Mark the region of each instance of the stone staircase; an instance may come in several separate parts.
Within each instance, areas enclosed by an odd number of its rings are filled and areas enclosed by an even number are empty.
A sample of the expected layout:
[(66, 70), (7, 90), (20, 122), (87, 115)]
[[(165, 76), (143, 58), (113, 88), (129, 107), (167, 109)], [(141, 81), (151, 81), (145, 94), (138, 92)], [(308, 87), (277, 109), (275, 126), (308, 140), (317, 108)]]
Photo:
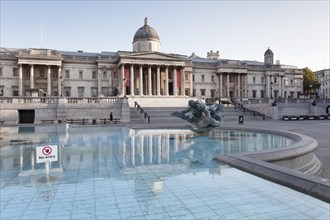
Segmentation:
[[(150, 116), (150, 124), (156, 124), (160, 123), (165, 124), (177, 124), (188, 123), (184, 120), (170, 115), (173, 111), (181, 111), (185, 109), (184, 107), (147, 107), (142, 109)], [(243, 109), (234, 108), (234, 106), (225, 106), (223, 115), (224, 117), (224, 121), (230, 121), (234, 120), (238, 122), (239, 116), (243, 116), (245, 121), (248, 120), (263, 120), (263, 116), (256, 116), (255, 118), (253, 112), (243, 112)], [(130, 108), (130, 114), (131, 124), (147, 124), (148, 120), (144, 118), (144, 114), (140, 114), (140, 111), (136, 110), (136, 108)]]

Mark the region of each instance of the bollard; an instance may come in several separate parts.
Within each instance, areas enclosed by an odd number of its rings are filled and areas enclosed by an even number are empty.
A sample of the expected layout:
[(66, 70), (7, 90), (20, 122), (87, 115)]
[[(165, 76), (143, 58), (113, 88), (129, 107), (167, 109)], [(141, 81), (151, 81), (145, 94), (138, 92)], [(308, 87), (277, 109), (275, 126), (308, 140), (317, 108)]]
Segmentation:
[(239, 124), (243, 124), (244, 122), (244, 117), (240, 115), (239, 118)]

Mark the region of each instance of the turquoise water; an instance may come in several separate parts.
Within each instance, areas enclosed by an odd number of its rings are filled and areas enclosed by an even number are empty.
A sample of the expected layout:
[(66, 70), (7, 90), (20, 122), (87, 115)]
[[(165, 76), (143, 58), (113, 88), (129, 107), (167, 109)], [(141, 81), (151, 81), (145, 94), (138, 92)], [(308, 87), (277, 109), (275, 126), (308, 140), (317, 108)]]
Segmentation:
[[(329, 219), (329, 204), (314, 198), (249, 174), (212, 160), (216, 154), (231, 152), (245, 152), (286, 146), (293, 143), (291, 139), (259, 133), (226, 131), (219, 131), (208, 137), (195, 135), (190, 130), (135, 130), (124, 127), (73, 127), (40, 126), (36, 127), (10, 128), (1, 143), (0, 154), (1, 188), (1, 219), (238, 219)], [(36, 163), (36, 147), (57, 146), (57, 160), (49, 163)]]

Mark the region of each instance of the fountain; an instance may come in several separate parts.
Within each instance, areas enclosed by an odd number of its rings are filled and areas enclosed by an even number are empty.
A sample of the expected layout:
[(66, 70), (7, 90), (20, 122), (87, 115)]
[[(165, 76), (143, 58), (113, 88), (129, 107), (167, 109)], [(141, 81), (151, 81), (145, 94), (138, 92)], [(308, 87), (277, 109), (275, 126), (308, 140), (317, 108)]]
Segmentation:
[(215, 103), (209, 106), (208, 106), (203, 102), (196, 100), (189, 100), (188, 104), (188, 108), (184, 109), (186, 110), (172, 112), (171, 115), (177, 117), (181, 118), (189, 122), (195, 126), (195, 127), (190, 126), (190, 129), (195, 132), (200, 133), (208, 133), (214, 129), (215, 127), (219, 127), (222, 123), (223, 121), (223, 117), (221, 113), (222, 112), (224, 112), (224, 108), (222, 104), (219, 104), (219, 102), (215, 102)]

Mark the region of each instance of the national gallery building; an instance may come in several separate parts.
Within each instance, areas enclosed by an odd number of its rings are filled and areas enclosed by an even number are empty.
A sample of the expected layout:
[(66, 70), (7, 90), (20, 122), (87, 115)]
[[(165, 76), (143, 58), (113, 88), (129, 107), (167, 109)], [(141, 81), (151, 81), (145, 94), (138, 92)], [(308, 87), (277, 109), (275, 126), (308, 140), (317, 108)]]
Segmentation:
[(194, 54), (190, 56), (171, 53), (161, 53), (160, 48), (160, 38), (154, 28), (149, 25), (146, 17), (143, 25), (137, 30), (133, 38), (132, 51), (91, 53), (80, 51), (61, 51), (49, 49), (38, 49), (34, 48), (26, 49), (1, 48), (0, 55), (0, 96), (7, 97), (19, 96), (28, 97), (47, 96), (82, 97), (102, 97), (115, 96), (132, 98), (157, 97), (167, 98), (176, 97), (214, 98), (229, 99), (244, 99), (283, 98), (297, 98), (303, 91), (303, 71), (294, 66), (283, 65), (278, 61), (274, 62), (274, 53), (269, 48), (264, 52), (264, 62), (241, 60), (232, 60), (220, 58), (219, 51), (209, 51), (206, 58), (202, 58)]

